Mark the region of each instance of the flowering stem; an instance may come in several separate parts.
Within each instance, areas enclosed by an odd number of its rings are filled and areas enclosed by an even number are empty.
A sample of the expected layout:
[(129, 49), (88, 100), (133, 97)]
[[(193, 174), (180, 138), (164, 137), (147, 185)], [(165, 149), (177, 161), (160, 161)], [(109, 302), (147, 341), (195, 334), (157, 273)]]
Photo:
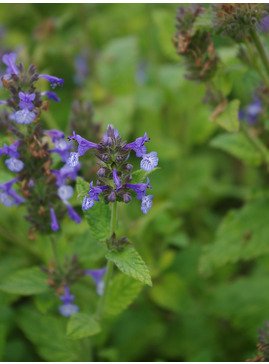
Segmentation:
[(242, 123), (241, 122), (241, 126), (242, 130), (248, 139), (254, 147), (260, 154), (264, 162), (267, 166), (267, 170), (269, 171), (269, 154), (266, 147), (264, 145), (260, 140), (259, 138), (255, 137), (249, 133), (249, 132), (246, 126)]
[(262, 80), (264, 80), (267, 86), (269, 87), (269, 79), (265, 73), (264, 75), (264, 71), (261, 66), (259, 59), (257, 58), (253, 48), (253, 44), (251, 44), (249, 40), (246, 39), (244, 43), (246, 47), (250, 58), (253, 65), (256, 69), (260, 76)]
[(259, 35), (255, 30), (251, 29), (250, 31), (250, 35), (254, 44), (258, 52), (265, 69), (267, 74), (267, 77), (269, 77), (269, 61), (268, 56), (261, 39)]
[[(99, 304), (97, 308), (96, 317), (99, 321), (102, 317), (103, 311), (105, 301), (108, 291), (109, 286), (113, 271), (114, 264), (113, 262), (108, 260), (104, 283), (104, 288), (102, 296), (100, 298)], [(112, 205), (111, 224), (111, 228), (110, 232), (112, 237), (113, 232), (114, 234), (116, 229), (117, 213), (117, 202), (114, 202)]]
[(50, 239), (51, 242), (54, 258), (56, 266), (59, 270), (61, 273), (62, 271), (62, 269), (59, 257), (57, 243), (54, 237), (51, 234)]

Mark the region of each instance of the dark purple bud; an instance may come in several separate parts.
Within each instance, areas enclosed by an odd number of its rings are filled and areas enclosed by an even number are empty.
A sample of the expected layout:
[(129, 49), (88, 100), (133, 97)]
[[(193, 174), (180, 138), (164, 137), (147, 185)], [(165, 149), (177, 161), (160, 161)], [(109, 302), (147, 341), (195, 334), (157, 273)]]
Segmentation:
[(129, 203), (131, 200), (131, 196), (129, 194), (125, 193), (123, 196), (123, 200), (125, 203)]
[(117, 155), (115, 159), (117, 163), (119, 163), (125, 160), (126, 157), (125, 156)]
[(33, 64), (31, 64), (28, 69), (28, 73), (31, 75), (33, 75), (36, 71), (36, 66)]
[(115, 202), (116, 200), (116, 195), (115, 191), (112, 191), (108, 197), (108, 200), (111, 202)]
[(109, 154), (105, 153), (103, 154), (101, 154), (100, 158), (102, 161), (107, 162), (111, 159), (110, 158)]
[(39, 76), (37, 73), (35, 73), (31, 76), (30, 83), (36, 82), (38, 80)]
[(124, 169), (130, 172), (132, 169), (133, 167), (134, 166), (128, 163), (126, 164), (124, 164), (123, 167)]
[(100, 177), (105, 177), (107, 170), (107, 168), (102, 167), (97, 171), (97, 175)]

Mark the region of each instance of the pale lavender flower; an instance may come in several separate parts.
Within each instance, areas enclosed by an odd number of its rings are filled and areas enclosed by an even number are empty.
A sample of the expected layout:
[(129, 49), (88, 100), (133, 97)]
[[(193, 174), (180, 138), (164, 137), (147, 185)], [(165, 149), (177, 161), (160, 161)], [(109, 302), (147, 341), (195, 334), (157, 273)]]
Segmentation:
[(106, 267), (103, 267), (105, 268), (90, 270), (84, 270), (84, 273), (91, 276), (92, 277), (97, 288), (97, 293), (101, 296), (103, 293), (104, 283), (103, 278), (106, 272)]
[(140, 163), (141, 170), (142, 169), (146, 171), (152, 171), (158, 164), (159, 159), (157, 156), (157, 152), (151, 152), (151, 153), (143, 155), (143, 157)]
[(20, 172), (24, 167), (24, 163), (20, 160), (16, 158), (10, 158), (5, 161), (5, 163), (10, 171), (15, 172)]
[(18, 73), (18, 69), (16, 65), (15, 64), (17, 58), (17, 54), (15, 53), (11, 53), (3, 55), (2, 60), (2, 61), (7, 67), (5, 73), (6, 74), (8, 75), (15, 74), (17, 75)]
[(85, 195), (82, 205), (82, 210), (86, 210), (85, 211), (89, 209), (95, 205), (94, 201), (93, 199), (86, 196)]
[(22, 110), (16, 111), (15, 113), (10, 115), (10, 119), (15, 121), (16, 122), (20, 124), (29, 124), (36, 118), (36, 114), (33, 112), (26, 109), (24, 109)]
[(141, 207), (141, 211), (145, 214), (147, 214), (151, 207), (152, 207), (152, 203), (153, 195), (147, 195), (149, 196), (145, 196), (142, 198)]

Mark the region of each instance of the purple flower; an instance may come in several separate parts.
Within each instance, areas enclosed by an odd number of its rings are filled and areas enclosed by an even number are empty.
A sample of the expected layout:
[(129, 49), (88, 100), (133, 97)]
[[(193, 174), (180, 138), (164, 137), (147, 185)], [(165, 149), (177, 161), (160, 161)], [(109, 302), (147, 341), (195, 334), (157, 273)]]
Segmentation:
[(157, 156), (157, 152), (151, 152), (151, 153), (143, 155), (143, 159), (141, 160), (140, 165), (141, 169), (145, 170), (146, 171), (152, 171), (158, 164), (159, 159)]
[(117, 192), (121, 187), (121, 182), (119, 178), (118, 179), (117, 170), (115, 169), (113, 169), (113, 179), (116, 186)]
[(63, 185), (58, 188), (58, 192), (57, 192), (59, 197), (63, 202), (66, 206), (68, 211), (68, 214), (71, 219), (77, 223), (79, 223), (81, 222), (81, 218), (80, 217), (73, 208), (67, 200), (71, 198), (73, 195), (73, 189), (71, 186)]
[(7, 159), (5, 162), (9, 170), (13, 172), (19, 172), (23, 169), (24, 165), (24, 163), (20, 160), (16, 158), (9, 158), (11, 159)]
[(12, 188), (13, 184), (17, 182), (20, 179), (16, 178), (8, 182), (0, 184), (0, 202), (7, 207), (9, 207), (15, 204), (17, 204), (25, 202), (25, 201), (22, 197), (18, 195), (16, 191), (12, 190)]
[(70, 294), (70, 288), (67, 284), (64, 289), (64, 294), (63, 296), (59, 296), (60, 299), (64, 304), (71, 303), (74, 301), (74, 295)]
[(60, 199), (64, 201), (69, 199), (73, 196), (73, 192), (74, 192), (72, 187), (71, 186), (63, 185), (59, 187), (57, 193)]
[(259, 114), (262, 112), (262, 105), (259, 99), (257, 98), (255, 98), (252, 103), (243, 108), (244, 109), (239, 110), (238, 117), (240, 121), (245, 120), (250, 124), (253, 125), (257, 123)]
[(34, 104), (32, 102), (35, 98), (36, 97), (35, 93), (30, 94), (21, 92), (19, 92), (19, 97), (21, 101), (20, 100), (19, 106), (21, 109), (32, 110), (34, 108)]
[(85, 195), (82, 205), (82, 210), (87, 210), (94, 206), (95, 204), (93, 199), (86, 196)]
[(145, 196), (142, 198), (141, 207), (141, 211), (145, 214), (147, 214), (151, 207), (152, 207), (152, 203), (153, 195), (147, 195), (149, 196)]
[(72, 149), (72, 145), (68, 144), (68, 143), (64, 138), (57, 140), (56, 140), (54, 144), (54, 148), (49, 151), (52, 152), (56, 153), (61, 157), (63, 162), (65, 162), (67, 161), (69, 156), (69, 151), (71, 147)]
[(51, 87), (54, 89), (59, 85), (59, 86), (63, 86), (63, 84), (64, 80), (54, 76), (51, 76), (46, 74), (42, 74), (38, 76), (40, 77), (38, 78), (43, 78), (47, 80), (48, 81), (49, 81)]
[(88, 194), (90, 198), (94, 201), (99, 201), (99, 194), (100, 194), (105, 190), (109, 188), (109, 186), (101, 186), (93, 187), (93, 181), (91, 181), (90, 186), (90, 190)]
[(18, 74), (18, 69), (15, 65), (16, 60), (17, 58), (17, 54), (15, 53), (11, 53), (3, 55), (2, 60), (2, 61), (7, 67), (5, 73), (5, 74), (9, 75), (14, 74)]
[(92, 276), (93, 279), (95, 284), (96, 284), (97, 289), (97, 293), (101, 296), (103, 293), (104, 284), (103, 277), (105, 275), (106, 271), (106, 267), (104, 267), (104, 268), (92, 270), (84, 270), (84, 273), (88, 275)]
[(261, 20), (261, 24), (259, 25), (258, 26), (259, 29), (264, 32), (268, 32), (269, 30), (269, 15), (265, 17)]
[(60, 99), (55, 92), (49, 91), (44, 91), (46, 92), (42, 92), (41, 94), (42, 96), (46, 96), (49, 97), (47, 98), (56, 102), (60, 102)]
[(64, 304), (58, 307), (59, 311), (62, 316), (69, 317), (75, 313), (77, 313), (79, 311), (79, 307), (77, 305), (71, 304)]
[(125, 187), (131, 188), (137, 195), (137, 199), (143, 199), (146, 193), (146, 189), (152, 187), (149, 184), (149, 178), (147, 178), (147, 183), (129, 184), (125, 184)]
[(19, 141), (18, 141), (8, 146), (6, 146), (8, 145), (4, 143), (4, 144), (3, 148), (0, 148), (0, 156), (4, 154), (10, 156), (12, 158), (18, 158), (20, 155), (17, 150), (19, 145)]
[(66, 205), (68, 212), (69, 217), (74, 221), (79, 224), (80, 222), (81, 224), (81, 218), (76, 212), (73, 208), (68, 201), (64, 200), (63, 203)]
[(68, 317), (79, 311), (79, 307), (76, 305), (72, 304), (72, 303), (74, 300), (74, 295), (70, 294), (70, 290), (69, 286), (65, 286), (64, 296), (59, 296), (60, 299), (63, 303), (63, 305), (59, 306), (59, 310), (60, 314), (66, 317)]
[(64, 138), (64, 133), (61, 131), (56, 129), (52, 129), (50, 130), (44, 130), (44, 133), (48, 135), (52, 140), (53, 144), (54, 143), (59, 140), (59, 139)]
[(54, 231), (58, 231), (59, 230), (59, 226), (56, 216), (55, 212), (53, 208), (50, 208), (51, 225), (51, 229)]
[(80, 169), (80, 165), (79, 164), (77, 165), (73, 168), (69, 167), (66, 163), (60, 170), (52, 170), (52, 171), (56, 176), (56, 184), (57, 186), (61, 186), (65, 184), (67, 179), (68, 178), (74, 180), (76, 180), (78, 171)]
[(75, 152), (71, 152), (68, 159), (67, 160), (67, 165), (71, 168), (76, 167), (79, 163), (79, 154)]
[(29, 124), (36, 118), (36, 114), (35, 113), (30, 111), (26, 109), (24, 109), (22, 110), (16, 111), (15, 113), (10, 115), (11, 120), (13, 120), (20, 124)]
[(8, 103), (7, 102), (3, 100), (0, 100), (0, 105), (4, 105)]
[(138, 138), (133, 142), (126, 145), (125, 148), (134, 150), (136, 152), (136, 156), (138, 157), (142, 157), (146, 152), (146, 148), (144, 145), (144, 143), (149, 141), (151, 139), (147, 137), (147, 133), (145, 133), (144, 137), (140, 137)]
[(73, 136), (67, 138), (70, 140), (73, 139), (77, 141), (79, 145), (78, 146), (78, 156), (81, 156), (85, 154), (90, 148), (94, 148), (98, 149), (99, 147), (99, 145), (95, 143), (89, 141), (83, 138), (79, 135), (75, 134), (74, 130), (73, 132)]

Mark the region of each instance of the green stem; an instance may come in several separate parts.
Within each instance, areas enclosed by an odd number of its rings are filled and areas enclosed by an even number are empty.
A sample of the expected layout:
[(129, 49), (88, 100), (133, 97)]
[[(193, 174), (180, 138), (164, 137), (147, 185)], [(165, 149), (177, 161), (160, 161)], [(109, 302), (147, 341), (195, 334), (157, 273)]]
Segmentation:
[(58, 271), (62, 272), (61, 262), (60, 261), (58, 251), (57, 243), (54, 237), (55, 236), (50, 235), (50, 239), (52, 247), (54, 258), (56, 265), (56, 267), (60, 270)]
[(254, 147), (260, 154), (264, 162), (267, 166), (267, 170), (269, 171), (269, 154), (266, 147), (261, 141), (260, 139), (250, 134), (246, 126), (242, 123), (241, 124), (241, 128), (244, 133), (248, 139)]
[(258, 52), (262, 62), (267, 74), (267, 79), (268, 81), (269, 73), (269, 59), (267, 53), (265, 49), (262, 41), (258, 33), (253, 29), (251, 30), (250, 31), (250, 35), (255, 46)]
[(261, 65), (259, 61), (259, 57), (257, 57), (253, 48), (253, 46), (247, 38), (244, 43), (246, 47), (251, 61), (253, 65), (256, 69), (260, 76), (262, 80), (264, 80), (268, 87), (269, 87), (269, 79), (267, 79), (266, 73), (265, 75)]
[[(107, 296), (109, 286), (113, 271), (114, 266), (113, 262), (108, 260), (107, 264), (107, 268), (104, 283), (104, 289), (97, 308), (96, 317), (99, 321), (102, 317), (105, 300)], [(112, 206), (111, 225), (111, 230), (110, 228), (111, 237), (115, 232), (116, 228), (117, 214), (117, 202), (114, 202)]]

